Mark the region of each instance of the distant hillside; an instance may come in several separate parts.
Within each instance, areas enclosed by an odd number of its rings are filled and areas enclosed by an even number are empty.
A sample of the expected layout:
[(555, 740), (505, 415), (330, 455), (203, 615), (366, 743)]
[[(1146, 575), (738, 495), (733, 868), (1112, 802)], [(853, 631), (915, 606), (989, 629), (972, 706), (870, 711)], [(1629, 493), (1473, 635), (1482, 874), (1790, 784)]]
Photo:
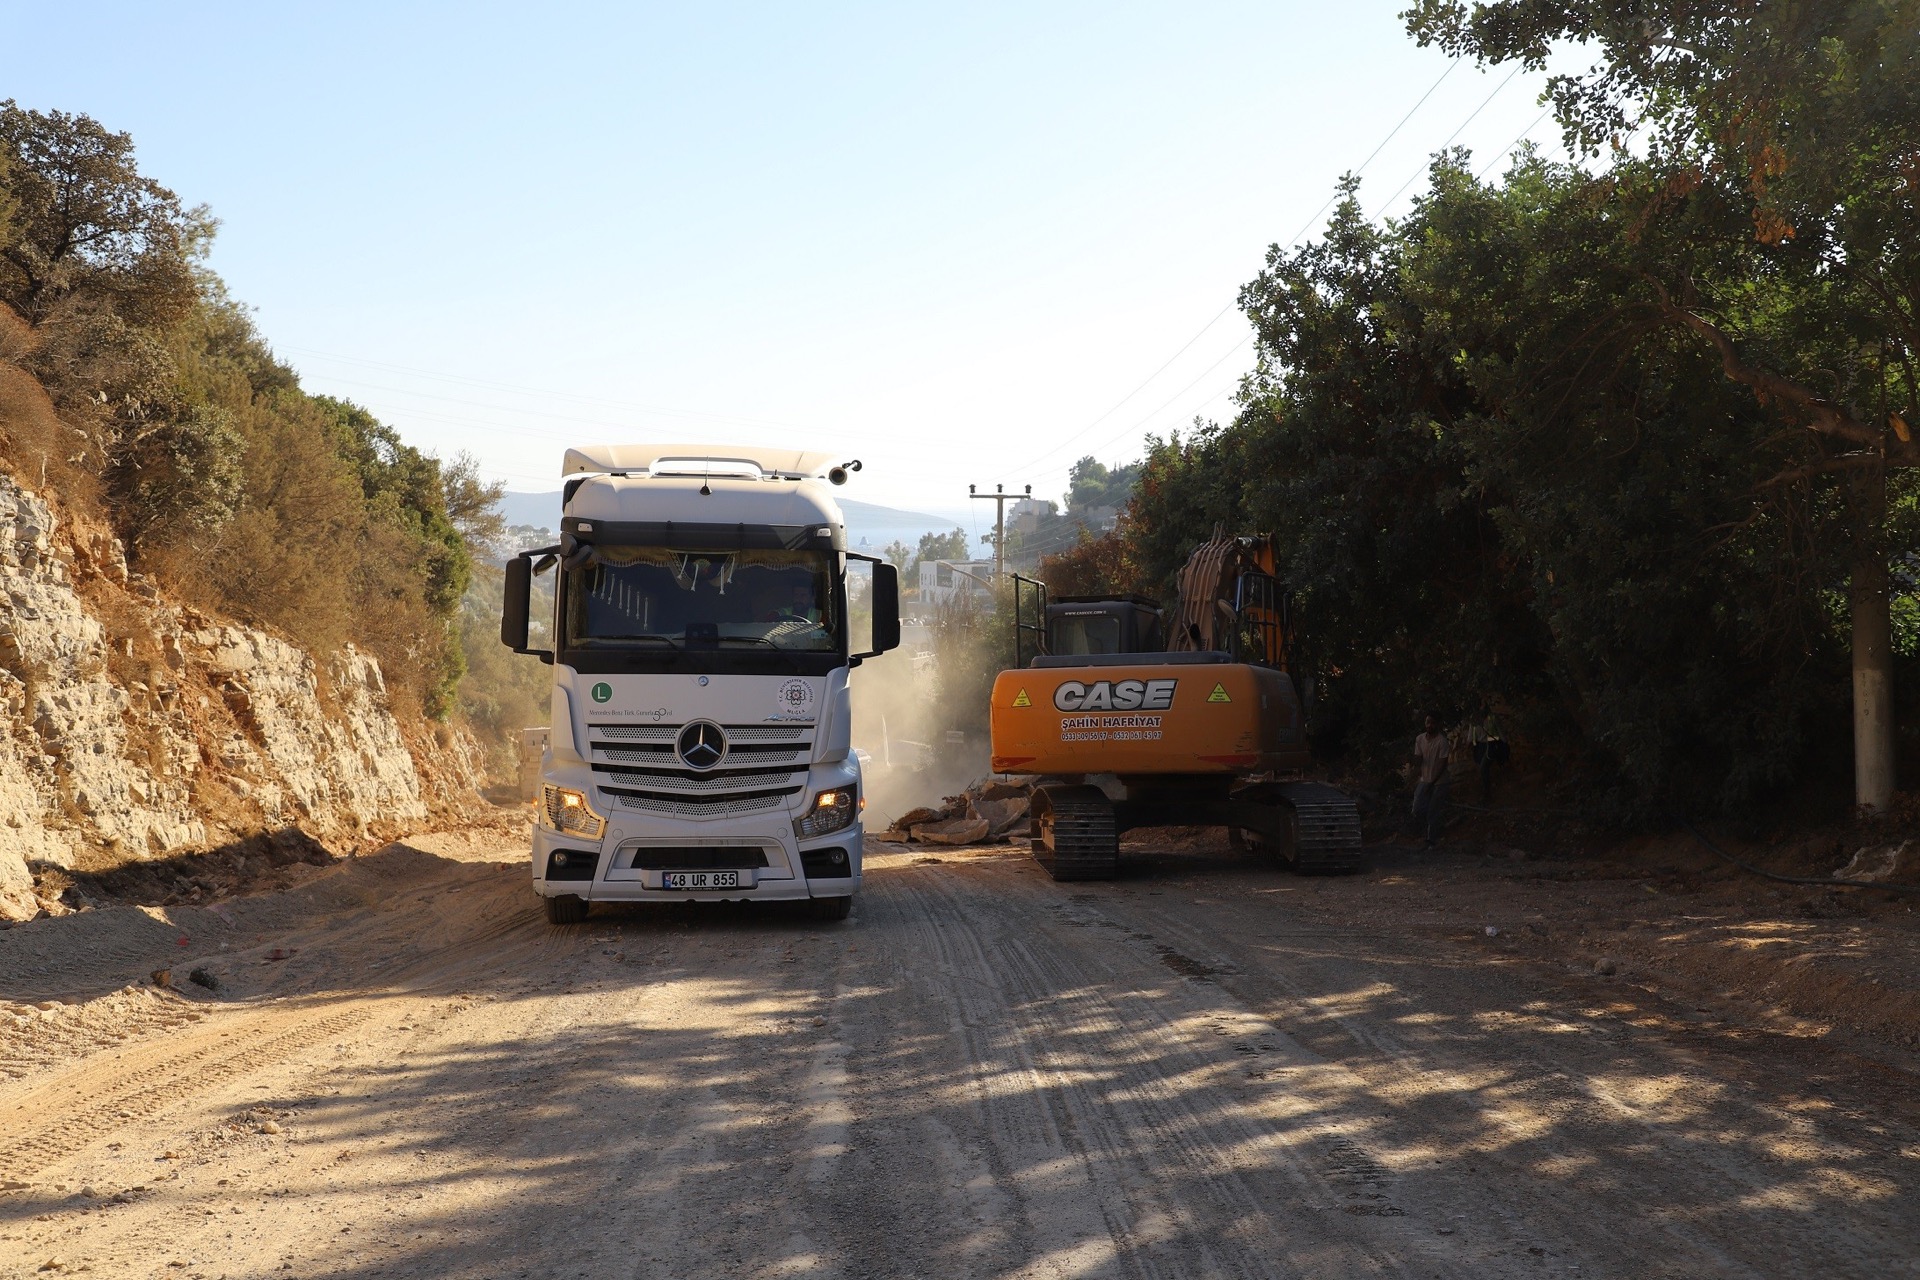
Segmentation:
[[(953, 518), (922, 512), (909, 511), (840, 497), (839, 503), (847, 519), (850, 545), (858, 550), (864, 543), (870, 553), (896, 540), (915, 546), (923, 533), (948, 531), (957, 524)], [(507, 492), (500, 498), (499, 509), (509, 525), (531, 525), (552, 529), (557, 523), (561, 500), (560, 491), (542, 493)]]

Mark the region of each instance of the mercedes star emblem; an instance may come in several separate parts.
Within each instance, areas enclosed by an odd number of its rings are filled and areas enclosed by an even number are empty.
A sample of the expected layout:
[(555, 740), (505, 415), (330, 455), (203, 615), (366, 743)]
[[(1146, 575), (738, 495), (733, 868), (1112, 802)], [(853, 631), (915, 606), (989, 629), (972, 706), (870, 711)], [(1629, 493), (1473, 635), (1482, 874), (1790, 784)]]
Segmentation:
[(726, 752), (726, 737), (719, 725), (703, 720), (687, 724), (677, 737), (677, 753), (684, 764), (693, 769), (702, 770), (710, 769), (720, 762)]

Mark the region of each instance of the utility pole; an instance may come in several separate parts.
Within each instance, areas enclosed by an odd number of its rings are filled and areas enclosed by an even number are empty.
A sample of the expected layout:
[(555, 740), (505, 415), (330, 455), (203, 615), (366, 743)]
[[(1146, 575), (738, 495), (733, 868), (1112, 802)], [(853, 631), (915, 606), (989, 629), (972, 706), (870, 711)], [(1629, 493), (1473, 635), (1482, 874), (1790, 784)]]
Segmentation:
[(1005, 524), (1004, 520), (1005, 504), (1010, 501), (1017, 502), (1031, 497), (1031, 484), (1025, 485), (1025, 494), (1009, 494), (1004, 492), (1004, 485), (996, 484), (994, 494), (978, 493), (975, 485), (969, 484), (970, 499), (996, 501), (996, 521), (994, 537), (994, 579), (996, 587), (1001, 580), (1003, 569)]

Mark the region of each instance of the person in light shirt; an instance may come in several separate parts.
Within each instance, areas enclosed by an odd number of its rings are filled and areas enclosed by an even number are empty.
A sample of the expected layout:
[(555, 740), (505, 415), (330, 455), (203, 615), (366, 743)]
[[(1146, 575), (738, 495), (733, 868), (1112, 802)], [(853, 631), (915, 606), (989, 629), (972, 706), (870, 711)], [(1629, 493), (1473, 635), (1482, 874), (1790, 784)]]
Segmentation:
[(1449, 765), (1450, 747), (1448, 736), (1440, 730), (1437, 716), (1429, 711), (1424, 718), (1424, 731), (1414, 740), (1413, 751), (1416, 784), (1413, 798), (1412, 813), (1416, 831), (1424, 830), (1425, 848), (1435, 847), (1442, 826), (1449, 785)]

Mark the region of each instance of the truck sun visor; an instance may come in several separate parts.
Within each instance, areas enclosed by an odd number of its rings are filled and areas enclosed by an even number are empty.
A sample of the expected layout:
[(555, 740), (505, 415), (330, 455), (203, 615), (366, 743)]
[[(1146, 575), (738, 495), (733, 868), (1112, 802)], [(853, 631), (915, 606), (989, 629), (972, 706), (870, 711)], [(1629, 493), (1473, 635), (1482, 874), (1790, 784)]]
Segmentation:
[(845, 529), (830, 525), (784, 525), (733, 523), (657, 522), (607, 521), (569, 516), (564, 520), (563, 541), (659, 547), (689, 550), (769, 549), (846, 551)]

